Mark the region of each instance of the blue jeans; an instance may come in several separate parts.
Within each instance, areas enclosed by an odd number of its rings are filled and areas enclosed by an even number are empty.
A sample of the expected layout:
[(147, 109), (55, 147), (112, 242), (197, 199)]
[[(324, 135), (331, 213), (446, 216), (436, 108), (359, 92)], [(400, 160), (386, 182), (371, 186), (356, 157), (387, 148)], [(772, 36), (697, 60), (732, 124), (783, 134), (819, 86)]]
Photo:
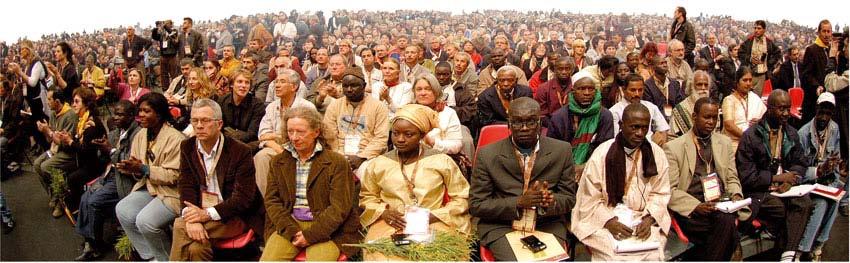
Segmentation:
[(149, 259), (153, 258), (158, 261), (168, 261), (171, 248), (171, 241), (172, 233), (170, 229), (176, 214), (170, 209), (158, 198), (151, 196), (147, 190), (142, 189), (131, 193), (119, 202), (116, 207), (116, 211), (119, 222), (136, 250), (143, 259)]
[(76, 232), (85, 238), (98, 242), (102, 242), (103, 228), (105, 219), (112, 215), (115, 210), (115, 206), (120, 200), (117, 192), (114, 174), (104, 178), (99, 183), (103, 184), (99, 189), (86, 191), (82, 196), (79, 206), (79, 212), (77, 216), (77, 223), (75, 227)]
[[(805, 229), (805, 232), (798, 247), (798, 250), (804, 252), (811, 252), (815, 239), (820, 243), (824, 243), (828, 240), (833, 223), (837, 215), (837, 206), (838, 202), (817, 195), (809, 194), (813, 204), (813, 210)], [(836, 186), (837, 181), (830, 186)]]

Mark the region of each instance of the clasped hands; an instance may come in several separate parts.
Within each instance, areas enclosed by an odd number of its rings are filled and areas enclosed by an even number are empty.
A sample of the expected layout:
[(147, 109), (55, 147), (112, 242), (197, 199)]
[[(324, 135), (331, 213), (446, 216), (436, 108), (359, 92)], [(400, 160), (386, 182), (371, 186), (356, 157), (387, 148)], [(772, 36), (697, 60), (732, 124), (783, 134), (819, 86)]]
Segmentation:
[(187, 234), (192, 240), (201, 242), (205, 242), (209, 240), (209, 235), (205, 228), (202, 224), (211, 220), (209, 213), (204, 209), (200, 208), (189, 202), (185, 201), (183, 202), (186, 207), (182, 215), (184, 221), (186, 225), (186, 230)]
[(517, 207), (522, 209), (531, 208), (547, 208), (553, 205), (555, 201), (553, 193), (549, 189), (549, 184), (546, 180), (541, 183), (540, 181), (534, 181), (531, 185), (527, 191), (520, 196), (517, 202)]
[(643, 217), (641, 221), (634, 230), (627, 226), (619, 222), (618, 217), (615, 216), (607, 221), (604, 226), (612, 235), (616, 240), (622, 240), (627, 239), (633, 236), (637, 237), (640, 240), (645, 240), (650, 237), (651, 231), (651, 226), (656, 223), (655, 219), (648, 215)]

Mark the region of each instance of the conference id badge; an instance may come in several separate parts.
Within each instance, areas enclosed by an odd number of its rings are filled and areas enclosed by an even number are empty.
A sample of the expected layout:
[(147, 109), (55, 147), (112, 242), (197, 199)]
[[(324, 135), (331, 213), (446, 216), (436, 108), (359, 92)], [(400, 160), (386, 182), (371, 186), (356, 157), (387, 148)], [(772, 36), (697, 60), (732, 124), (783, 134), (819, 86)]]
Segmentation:
[(360, 148), (360, 144), (361, 138), (359, 135), (348, 135), (345, 137), (344, 144), (344, 151), (345, 155), (355, 155), (359, 152)]
[(127, 57), (132, 57), (132, 51), (133, 50), (129, 49), (127, 51)]
[(716, 173), (711, 173), (701, 179), (704, 192), (704, 198), (706, 202), (714, 201), (719, 199), (721, 195), (719, 181)]
[(219, 195), (216, 193), (206, 191), (202, 191), (202, 208), (206, 208), (213, 207), (218, 204), (220, 203)]
[(193, 53), (191, 51), (191, 49), (189, 45), (185, 45), (184, 48), (184, 52), (185, 54), (189, 54)]
[(429, 233), (430, 217), (430, 209), (424, 208), (417, 206), (408, 206), (404, 217), (406, 222), (404, 232), (404, 234), (413, 235), (421, 235)]
[(167, 40), (163, 40), (162, 43), (162, 48), (165, 49), (163, 48), (168, 48), (168, 40), (166, 39)]
[(671, 105), (670, 104), (666, 104), (664, 107), (664, 113), (665, 117), (669, 117), (673, 115), (672, 114), (673, 109)]

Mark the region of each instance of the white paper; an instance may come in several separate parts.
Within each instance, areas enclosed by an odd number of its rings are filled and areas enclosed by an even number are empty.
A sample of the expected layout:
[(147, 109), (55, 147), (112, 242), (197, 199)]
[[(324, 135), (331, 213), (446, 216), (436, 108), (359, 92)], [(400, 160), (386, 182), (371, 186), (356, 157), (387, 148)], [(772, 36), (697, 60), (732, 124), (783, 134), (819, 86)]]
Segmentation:
[(750, 205), (753, 199), (749, 198), (748, 198), (740, 200), (736, 201), (730, 201), (720, 202), (716, 203), (715, 207), (720, 211), (726, 213), (732, 213), (737, 211), (746, 206)]
[(344, 151), (345, 155), (355, 155), (360, 151), (359, 146), (361, 139), (362, 138), (358, 135), (346, 135), (344, 142)]
[(431, 234), (429, 230), (430, 220), (430, 210), (428, 209), (415, 206), (410, 206), (405, 214), (405, 222), (406, 220), (405, 228), (403, 233), (408, 235), (407, 239), (417, 242), (431, 242)]
[(631, 238), (623, 240), (614, 240), (614, 251), (617, 253), (625, 253), (645, 251), (658, 249), (660, 246), (660, 242), (654, 241), (641, 241), (634, 238)]
[(771, 192), (771, 195), (778, 197), (797, 197), (805, 195), (811, 192), (815, 187), (815, 185), (799, 185), (791, 187), (788, 191), (787, 191), (783, 193), (773, 192)]

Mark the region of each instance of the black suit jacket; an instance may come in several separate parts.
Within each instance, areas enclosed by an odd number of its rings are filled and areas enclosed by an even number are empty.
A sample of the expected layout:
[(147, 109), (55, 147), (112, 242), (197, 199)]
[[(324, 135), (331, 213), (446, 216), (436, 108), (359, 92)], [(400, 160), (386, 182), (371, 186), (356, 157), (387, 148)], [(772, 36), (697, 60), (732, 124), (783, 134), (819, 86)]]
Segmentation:
[[(178, 46), (177, 44), (178, 52), (178, 56), (180, 59), (185, 58), (191, 58), (196, 66), (198, 67), (202, 66), (202, 63), (205, 56), (206, 50), (203, 36), (196, 30), (192, 29), (189, 33), (189, 37), (187, 40), (185, 34), (180, 30), (177, 31), (178, 37)], [(184, 46), (188, 43), (190, 47), (191, 54), (186, 54)]]
[[(784, 61), (780, 66), (778, 74), (773, 76), (772, 80), (772, 84), (774, 89), (779, 89), (788, 90), (794, 86), (794, 70), (790, 61)], [(799, 75), (800, 86), (804, 80), (802, 74), (802, 69), (800, 63), (796, 63), (797, 71)]]
[[(496, 86), (494, 85), (483, 91), (479, 96), (477, 104), (478, 115), (481, 127), (492, 124), (499, 123), (507, 123), (508, 117), (506, 110), (502, 104), (498, 94)], [(533, 93), (531, 89), (526, 86), (518, 85), (513, 89), (512, 98), (515, 99), (521, 97), (526, 97), (533, 98)]]
[[(128, 38), (124, 38), (122, 47), (121, 52), (121, 56), (123, 57), (128, 68), (134, 68), (136, 64), (142, 61), (143, 57), (141, 54), (142, 51), (150, 48), (152, 43), (149, 39), (136, 35), (133, 39), (132, 43), (130, 43)], [(129, 47), (130, 54), (131, 56), (127, 57), (128, 49)]]
[[(248, 146), (229, 137), (224, 136), (220, 157), (215, 169), (218, 184), (224, 201), (214, 207), (220, 216), (222, 222), (235, 218), (240, 218), (256, 232), (262, 234), (264, 217), (263, 200), (255, 181), (255, 171), (252, 152)], [(205, 175), (204, 166), (197, 149), (197, 137), (193, 136), (181, 142), (180, 174), (178, 181), (178, 187), (181, 203), (187, 201), (201, 208), (201, 186), (205, 184)]]
[[(678, 81), (672, 79), (668, 79), (669, 83), (668, 87), (658, 87), (653, 78), (650, 78), (645, 81), (646, 88), (643, 94), (642, 99), (650, 102), (657, 106), (663, 112), (665, 105), (669, 104), (671, 108), (677, 105), (686, 98), (685, 92)], [(660, 88), (668, 88), (668, 97), (665, 98)]]
[[(522, 195), (523, 181), (522, 171), (514, 154), (514, 148), (511, 139), (507, 138), (483, 147), (478, 156), (470, 184), (470, 215), (480, 218), (477, 227), (481, 244), (489, 244), (512, 231), (512, 220), (517, 220), (521, 216), (517, 208), (517, 200)], [(568, 143), (551, 138), (540, 136), (539, 149), (532, 171), (531, 182), (538, 180), (548, 182), (550, 191), (554, 194), (555, 204), (546, 209), (542, 216), (538, 215), (536, 229), (540, 231), (551, 233), (562, 240), (566, 239), (568, 215), (574, 207), (576, 199), (575, 194), (577, 187), (574, 175), (571, 147)]]
[[(706, 60), (709, 64), (709, 68), (712, 72), (716, 69), (714, 69), (716, 63), (715, 62), (713, 57), (712, 59), (711, 53), (709, 49), (709, 46), (706, 45), (706, 46), (699, 50), (699, 57)], [(719, 47), (715, 45), (714, 49), (715, 53), (715, 57), (721, 55), (722, 53)]]

